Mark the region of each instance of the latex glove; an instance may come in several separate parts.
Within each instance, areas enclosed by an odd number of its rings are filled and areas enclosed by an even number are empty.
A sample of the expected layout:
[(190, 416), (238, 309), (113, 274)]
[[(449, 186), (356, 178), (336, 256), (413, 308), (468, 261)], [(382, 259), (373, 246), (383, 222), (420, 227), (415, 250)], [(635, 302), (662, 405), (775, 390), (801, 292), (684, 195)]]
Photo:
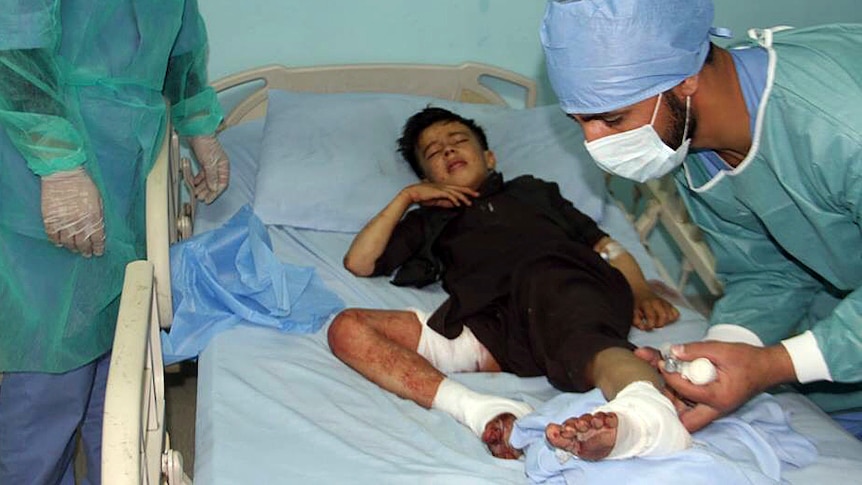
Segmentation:
[(93, 255), (102, 256), (105, 246), (105, 235), (102, 198), (98, 189), (82, 166), (72, 170), (59, 172), (41, 177), (41, 205), (43, 222), (49, 239), (58, 247), (64, 247), (87, 258)]
[(229, 181), (229, 160), (220, 143), (214, 135), (191, 137), (189, 142), (200, 169), (193, 181), (195, 197), (209, 204), (214, 200), (227, 188)]

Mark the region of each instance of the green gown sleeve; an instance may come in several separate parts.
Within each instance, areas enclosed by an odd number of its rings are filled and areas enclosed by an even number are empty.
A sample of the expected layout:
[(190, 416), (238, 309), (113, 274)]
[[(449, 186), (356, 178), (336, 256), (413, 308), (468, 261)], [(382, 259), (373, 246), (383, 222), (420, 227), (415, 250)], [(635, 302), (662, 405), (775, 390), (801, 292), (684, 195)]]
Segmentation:
[[(716, 273), (724, 285), (724, 294), (716, 303), (710, 318), (711, 324), (735, 324), (750, 329), (767, 345), (773, 345), (797, 332), (797, 326), (807, 312), (815, 295), (822, 285), (788, 254), (783, 251), (764, 233), (721, 219), (707, 210), (700, 211), (696, 222), (704, 232), (716, 258)], [(699, 204), (691, 199), (690, 204)]]
[[(788, 254), (770, 237), (765, 229), (757, 230), (720, 218), (697, 199), (688, 197), (686, 201), (696, 222), (704, 232), (717, 260), (716, 272), (725, 285), (724, 296), (716, 303), (711, 316), (711, 324), (727, 323), (740, 325), (753, 331), (767, 346), (810, 329), (813, 333), (834, 381), (841, 382), (862, 382), (862, 288), (845, 289), (846, 295), (828, 316), (811, 324), (809, 319), (803, 329), (800, 323), (810, 310), (815, 296), (829, 287), (829, 283)], [(831, 165), (829, 200), (843, 207), (853, 222), (830, 234), (839, 246), (845, 248), (847, 258), (857, 258), (862, 249), (862, 149), (857, 146), (853, 152), (821, 154), (825, 159), (843, 161)], [(822, 266), (841, 267), (842, 261), (824, 249), (817, 257)], [(815, 193), (805, 197), (810, 201), (820, 200)], [(818, 251), (817, 242), (812, 242), (811, 251)]]
[(164, 91), (171, 103), (171, 116), (174, 127), (179, 134), (185, 136), (199, 136), (213, 134), (224, 116), (214, 89), (207, 84), (207, 36), (204, 22), (198, 10), (197, 0), (186, 0), (182, 24), (169, 59)]
[(71, 119), (75, 119), (72, 107), (67, 105), (57, 59), (57, 44), (59, 40), (59, 6), (57, 0), (1, 0), (0, 11), (0, 123), (33, 172), (40, 176), (71, 169), (83, 164), (86, 158), (85, 141)]
[[(827, 317), (813, 325), (812, 330), (828, 366), (833, 379), (838, 382), (862, 382), (862, 287), (857, 287), (846, 296)], [(848, 256), (858, 256), (862, 251), (862, 145), (853, 154), (837, 153), (831, 155), (847, 161), (837, 167), (837, 177), (844, 181), (843, 189), (840, 194), (843, 204), (850, 212), (856, 227), (855, 244), (849, 240), (852, 236), (848, 235), (845, 246)]]

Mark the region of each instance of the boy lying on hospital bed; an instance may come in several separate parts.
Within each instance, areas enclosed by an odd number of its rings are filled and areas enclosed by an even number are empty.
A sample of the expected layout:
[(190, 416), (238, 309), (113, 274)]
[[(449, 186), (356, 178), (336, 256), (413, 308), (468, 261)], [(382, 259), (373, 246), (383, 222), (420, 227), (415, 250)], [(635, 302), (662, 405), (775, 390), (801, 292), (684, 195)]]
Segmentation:
[(360, 277), (387, 275), (398, 269), (392, 283), (420, 287), (441, 279), (449, 297), (430, 317), (418, 311), (347, 309), (337, 316), (328, 330), (329, 345), (337, 357), (381, 387), (426, 408), (443, 410), (471, 429), (498, 458), (518, 458), (522, 453), (507, 442), (515, 420), (532, 411), (527, 403), (476, 393), (445, 375), (454, 372), (510, 372), (520, 376), (545, 376), (559, 390), (583, 392), (598, 386), (609, 403), (586, 414), (546, 427), (548, 443), (587, 460), (663, 455), (687, 448), (691, 441), (670, 400), (662, 394), (663, 380), (652, 367), (634, 355), (627, 338), (631, 325), (648, 331), (677, 320), (679, 312), (651, 291), (635, 259), (560, 194), (557, 185), (525, 175), (506, 182), (494, 169), (496, 161), (481, 126), (450, 111), (429, 106), (406, 121), (398, 149), (422, 181), (404, 188), (355, 238), (344, 259), (345, 268)]

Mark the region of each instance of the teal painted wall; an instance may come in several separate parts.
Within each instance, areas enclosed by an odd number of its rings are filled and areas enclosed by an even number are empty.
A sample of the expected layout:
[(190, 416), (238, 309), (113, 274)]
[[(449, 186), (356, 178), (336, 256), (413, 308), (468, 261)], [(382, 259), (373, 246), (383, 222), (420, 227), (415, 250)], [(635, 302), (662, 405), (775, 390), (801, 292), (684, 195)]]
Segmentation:
[[(547, 82), (538, 31), (546, 4), (545, 0), (331, 0), (198, 0), (210, 34), (210, 77), (214, 79), (245, 69), (272, 63), (296, 66), (349, 63), (398, 62), (456, 64), (466, 61), (479, 61), (500, 66), (539, 80), (539, 104), (554, 104), (556, 100)], [(787, 25), (799, 27), (834, 22), (862, 22), (862, 0), (714, 0), (716, 13), (715, 25), (732, 29), (736, 37), (731, 40), (715, 40), (720, 46), (745, 39), (748, 28)], [(675, 251), (662, 232), (658, 231), (650, 240), (651, 249), (662, 260), (673, 278), (679, 274)], [(632, 183), (617, 179), (613, 185), (617, 195), (630, 200)], [(703, 293), (695, 277), (687, 294), (698, 295)]]
[[(480, 61), (497, 65), (540, 80), (540, 105), (556, 102), (544, 76), (544, 61), (537, 33), (545, 6), (545, 0), (328, 0), (198, 0), (210, 34), (210, 74), (213, 79), (241, 70), (270, 63), (301, 66), (325, 64), (371, 62), (410, 62), (455, 64), (466, 61)], [(738, 40), (750, 26), (765, 27), (781, 24), (800, 26), (841, 21), (862, 23), (862, 0), (716, 0), (716, 25), (732, 28)]]

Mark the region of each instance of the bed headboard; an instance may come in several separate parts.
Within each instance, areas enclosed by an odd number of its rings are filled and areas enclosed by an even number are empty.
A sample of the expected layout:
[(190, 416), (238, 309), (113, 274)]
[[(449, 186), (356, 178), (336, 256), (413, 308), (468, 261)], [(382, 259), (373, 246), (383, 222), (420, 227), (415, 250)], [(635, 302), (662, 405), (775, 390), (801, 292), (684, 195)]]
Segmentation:
[[(536, 100), (536, 83), (525, 76), (486, 64), (468, 62), (457, 66), (410, 64), (367, 64), (288, 68), (280, 65), (270, 65), (238, 73), (218, 80), (212, 83), (217, 92), (251, 90), (242, 92), (242, 98), (228, 113), (219, 129), (265, 116), (268, 89), (328, 93), (351, 92), (378, 92), (419, 95), (464, 102), (508, 105), (504, 96), (482, 82), (490, 79), (518, 88), (523, 94), (523, 107), (534, 107)], [(172, 297), (170, 291), (169, 245), (192, 235), (195, 200), (187, 196), (191, 191), (182, 189), (181, 184), (189, 185), (192, 176), (191, 161), (180, 156), (178, 136), (169, 129), (147, 181), (147, 258), (154, 265), (155, 290), (160, 326), (167, 329), (172, 321)]]
[(265, 114), (268, 89), (326, 93), (359, 92), (372, 92), (421, 95), (462, 102), (508, 105), (503, 96), (482, 82), (493, 79), (523, 89), (523, 107), (534, 107), (536, 100), (536, 82), (517, 73), (481, 63), (468, 62), (456, 66), (413, 64), (365, 64), (310, 67), (287, 67), (279, 65), (270, 65), (225, 77), (211, 83), (219, 93), (252, 83), (258, 85), (255, 90), (236, 105), (225, 118), (222, 128), (260, 117)]
[[(221, 125), (219, 130), (265, 116), (269, 89), (323, 93), (372, 92), (428, 96), (454, 101), (503, 105), (509, 105), (504, 96), (494, 88), (503, 88), (506, 93), (516, 92), (523, 95), (520, 105), (533, 108), (536, 101), (536, 83), (525, 76), (487, 64), (468, 62), (456, 66), (413, 64), (365, 64), (306, 67), (287, 67), (280, 65), (270, 65), (227, 76), (211, 83), (223, 100), (236, 99)], [(148, 180), (148, 258), (155, 266), (157, 293), (161, 326), (168, 327), (172, 321), (168, 245), (192, 234), (195, 202), (181, 200), (184, 191), (179, 188), (183, 180), (188, 184), (192, 175), (191, 162), (180, 158), (178, 137), (174, 134), (166, 138), (161, 155)], [(654, 203), (635, 221), (645, 245), (653, 227), (659, 222), (667, 228), (685, 256), (678, 287), (683, 288), (690, 272), (697, 273), (713, 295), (721, 294), (721, 285), (715, 276), (712, 255), (695, 226), (684, 217), (685, 210), (667, 210), (682, 203), (670, 204), (668, 196), (679, 197), (672, 188), (657, 190), (667, 185), (647, 184), (645, 193)]]

